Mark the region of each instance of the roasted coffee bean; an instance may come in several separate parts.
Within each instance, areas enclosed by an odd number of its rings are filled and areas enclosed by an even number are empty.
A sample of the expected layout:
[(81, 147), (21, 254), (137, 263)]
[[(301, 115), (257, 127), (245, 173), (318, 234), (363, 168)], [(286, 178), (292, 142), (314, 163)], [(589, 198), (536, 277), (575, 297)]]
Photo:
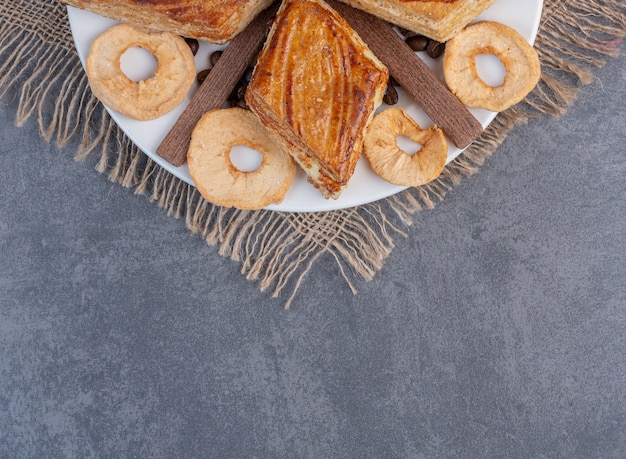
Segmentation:
[(247, 104), (243, 98), (240, 99), (236, 97), (232, 97), (228, 99), (228, 106), (231, 107), (248, 108)]
[(426, 51), (428, 46), (431, 41), (430, 39), (422, 35), (417, 35), (406, 38), (406, 42), (412, 50), (417, 52)]
[(215, 65), (221, 56), (222, 55), (222, 51), (221, 50), (217, 50), (217, 51), (212, 52), (209, 57), (209, 60), (211, 67), (215, 66)]
[(443, 54), (445, 50), (445, 43), (438, 42), (433, 40), (431, 40), (428, 44), (426, 51), (429, 56), (434, 59), (436, 59), (443, 55)]
[(244, 97), (246, 89), (247, 89), (247, 84), (243, 83), (240, 80), (233, 89), (228, 98), (229, 100), (236, 101), (241, 99)]
[(253, 72), (253, 67), (248, 67), (242, 77), (242, 81), (247, 84), (251, 81)]
[(402, 86), (393, 78), (394, 77), (390, 75), (389, 78), (389, 84), (393, 85), (393, 86), (397, 87)]
[(210, 72), (210, 69), (205, 69), (197, 73), (196, 78), (196, 80), (200, 86), (202, 84)]
[(418, 35), (417, 32), (412, 31), (401, 27), (398, 27), (398, 30), (402, 36), (403, 35), (405, 38), (409, 38)]
[(237, 90), (236, 95), (237, 100), (244, 100), (247, 89), (247, 85), (240, 85)]
[(388, 84), (385, 93), (383, 97), (383, 102), (388, 105), (394, 105), (398, 103), (398, 94), (393, 84), (389, 83)]
[(196, 55), (199, 49), (199, 44), (198, 40), (191, 38), (184, 38), (186, 42), (190, 48), (194, 56)]

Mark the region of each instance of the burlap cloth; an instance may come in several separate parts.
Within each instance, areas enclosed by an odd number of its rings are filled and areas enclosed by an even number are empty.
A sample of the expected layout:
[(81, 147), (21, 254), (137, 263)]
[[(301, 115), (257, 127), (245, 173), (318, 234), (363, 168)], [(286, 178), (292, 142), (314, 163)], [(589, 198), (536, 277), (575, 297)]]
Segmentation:
[(18, 97), (7, 102), (17, 104), (17, 126), (35, 117), (43, 137), (62, 146), (71, 141), (78, 145), (76, 159), (97, 155), (96, 169), (118, 183), (148, 197), (175, 217), (184, 217), (187, 228), (218, 248), (219, 254), (240, 262), (242, 274), (276, 296), (286, 291), (285, 307), (289, 307), (300, 284), (317, 261), (333, 262), (351, 290), (356, 294), (355, 279), (371, 280), (381, 268), (394, 247), (394, 238), (405, 234), (402, 228), (412, 223), (418, 210), (433, 207), (460, 179), (477, 171), (486, 158), (494, 152), (512, 128), (532, 117), (562, 115), (574, 101), (581, 87), (592, 82), (594, 69), (603, 65), (607, 57), (618, 55), (620, 43), (626, 33), (626, 0), (546, 0), (539, 34), (535, 45), (541, 57), (543, 75), (540, 83), (524, 102), (498, 115), (482, 137), (445, 169), (437, 181), (421, 188), (411, 189), (378, 202), (344, 210), (320, 213), (282, 213), (266, 211), (243, 211), (217, 207), (205, 201), (195, 189), (164, 170), (136, 148), (111, 119), (92, 94), (74, 47), (65, 9), (53, 0), (2, 0), (0, 7), (0, 99), (10, 93)]

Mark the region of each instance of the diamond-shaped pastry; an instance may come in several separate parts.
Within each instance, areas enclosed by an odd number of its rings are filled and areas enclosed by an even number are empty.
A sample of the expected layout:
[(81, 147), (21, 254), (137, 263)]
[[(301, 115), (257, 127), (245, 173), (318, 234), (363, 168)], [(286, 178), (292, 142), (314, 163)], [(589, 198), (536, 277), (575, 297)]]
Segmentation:
[(307, 175), (308, 180), (327, 198), (337, 198), (348, 183), (361, 153), (364, 133), (382, 99), (388, 79), (388, 70), (373, 54), (348, 23), (322, 0), (285, 0), (281, 6), (259, 57), (245, 97), (249, 107), (269, 130), (278, 136)]
[(106, 17), (152, 30), (173, 32), (188, 38), (196, 38), (215, 43), (224, 43), (230, 40), (247, 26), (257, 14), (271, 4), (273, 0), (250, 0), (246, 1), (238, 0), (59, 0), (60, 3), (87, 10)]
[(481, 13), (495, 2), (495, 0), (340, 0), (350, 5), (386, 20), (391, 23), (426, 36), (437, 41), (445, 42), (457, 33)]

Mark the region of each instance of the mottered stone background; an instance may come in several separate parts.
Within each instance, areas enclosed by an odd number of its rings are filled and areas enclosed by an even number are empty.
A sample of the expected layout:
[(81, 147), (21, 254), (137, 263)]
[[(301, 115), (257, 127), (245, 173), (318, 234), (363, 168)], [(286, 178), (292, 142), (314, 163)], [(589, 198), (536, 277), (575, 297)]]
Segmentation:
[(273, 299), (239, 274), (237, 264), (226, 259), (145, 198), (106, 180), (87, 162), (75, 163), (70, 148), (60, 150), (40, 140), (34, 121), (16, 129), (11, 94), (0, 107), (0, 458), (118, 457), (513, 458), (622, 458), (626, 456), (626, 282), (626, 110), (626, 57), (608, 62), (564, 118), (535, 120), (516, 129), (476, 175), (462, 181), (436, 209), (420, 213), (375, 280), (358, 284), (359, 294), (353, 297), (331, 262), (318, 264), (305, 280), (290, 311), (282, 310), (284, 299)]

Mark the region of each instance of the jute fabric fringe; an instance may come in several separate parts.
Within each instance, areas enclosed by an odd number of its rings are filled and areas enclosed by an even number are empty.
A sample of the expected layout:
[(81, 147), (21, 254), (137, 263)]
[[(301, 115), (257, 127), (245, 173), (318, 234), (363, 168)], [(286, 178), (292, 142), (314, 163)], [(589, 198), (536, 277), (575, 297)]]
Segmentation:
[(90, 91), (86, 77), (75, 50), (65, 9), (53, 0), (9, 0), (0, 4), (0, 98), (4, 99), (11, 90), (17, 97), (17, 126), (34, 117), (45, 140), (63, 146), (74, 140), (78, 145), (76, 160), (96, 157), (96, 169), (118, 183), (148, 197), (175, 218), (184, 218), (188, 229), (218, 248), (219, 254), (239, 262), (242, 274), (276, 297), (286, 292), (285, 308), (290, 306), (299, 287), (315, 264), (322, 259), (333, 260), (350, 289), (356, 294), (355, 281), (372, 280), (394, 248), (394, 241), (415, 218), (415, 211), (435, 206), (463, 178), (476, 172), (487, 158), (494, 153), (511, 129), (533, 117), (562, 115), (575, 100), (580, 88), (593, 80), (593, 70), (603, 65), (606, 58), (617, 56), (621, 42), (626, 33), (626, 1), (619, 0), (546, 0), (539, 34), (535, 45), (541, 57), (543, 75), (540, 83), (524, 102), (498, 115), (481, 138), (446, 168), (438, 180), (420, 188), (411, 189), (375, 203), (338, 211), (318, 213), (284, 213), (265, 211), (245, 211), (217, 207), (204, 200), (194, 188), (172, 175), (138, 150), (111, 119)]

